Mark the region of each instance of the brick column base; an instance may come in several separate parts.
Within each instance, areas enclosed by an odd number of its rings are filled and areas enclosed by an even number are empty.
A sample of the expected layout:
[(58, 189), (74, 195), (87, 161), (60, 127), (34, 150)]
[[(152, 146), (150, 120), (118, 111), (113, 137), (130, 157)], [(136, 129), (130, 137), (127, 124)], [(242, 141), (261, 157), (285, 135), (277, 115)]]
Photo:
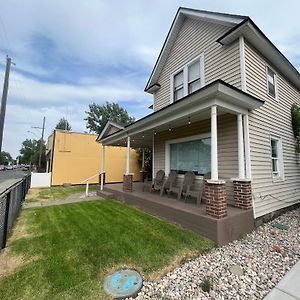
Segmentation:
[(234, 195), (234, 206), (245, 210), (253, 208), (252, 207), (252, 197), (251, 184), (251, 180), (246, 180), (248, 179), (243, 180), (238, 179), (234, 180), (233, 179)]
[(123, 177), (123, 191), (126, 192), (132, 192), (133, 190), (133, 174), (124, 174)]
[(226, 182), (222, 180), (214, 181), (216, 180), (205, 180), (204, 187), (204, 193), (206, 204), (206, 214), (207, 214), (218, 219), (219, 219), (223, 218), (227, 216), (227, 199)]

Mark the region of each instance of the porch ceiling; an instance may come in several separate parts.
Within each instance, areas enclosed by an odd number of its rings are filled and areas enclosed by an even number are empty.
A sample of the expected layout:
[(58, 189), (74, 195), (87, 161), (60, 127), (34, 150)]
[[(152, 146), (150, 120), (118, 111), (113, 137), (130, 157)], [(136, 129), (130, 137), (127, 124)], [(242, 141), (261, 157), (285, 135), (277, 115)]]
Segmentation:
[(238, 114), (247, 114), (249, 110), (255, 109), (263, 105), (264, 101), (256, 98), (220, 80), (214, 82), (170, 105), (145, 117), (117, 132), (107, 136), (98, 141), (105, 145), (126, 146), (127, 136), (131, 136), (131, 147), (152, 147), (153, 134), (184, 125), (188, 124), (189, 121), (194, 122), (210, 118), (210, 109), (212, 105), (217, 105), (218, 109), (218, 115), (227, 113)]

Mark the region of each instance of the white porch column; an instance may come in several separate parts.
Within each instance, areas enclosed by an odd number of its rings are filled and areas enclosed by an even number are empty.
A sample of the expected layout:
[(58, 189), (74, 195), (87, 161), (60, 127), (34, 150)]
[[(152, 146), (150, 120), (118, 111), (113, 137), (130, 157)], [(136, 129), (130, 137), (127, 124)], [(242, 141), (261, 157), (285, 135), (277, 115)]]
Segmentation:
[(130, 136), (128, 136), (127, 139), (127, 150), (126, 165), (126, 175), (129, 175), (130, 173)]
[(145, 150), (143, 147), (142, 152), (142, 170), (144, 170), (144, 164), (145, 154)]
[(245, 179), (245, 175), (244, 158), (244, 146), (243, 127), (243, 121), (242, 114), (238, 114), (237, 117), (238, 136), (238, 159), (239, 175), (239, 179)]
[(251, 164), (250, 145), (249, 128), (248, 115), (249, 114), (247, 114), (243, 116), (244, 133), (245, 151), (245, 158), (246, 164), (245, 162), (246, 168), (246, 177), (247, 179), (251, 179), (252, 175), (251, 170)]
[(101, 172), (101, 182), (100, 189), (103, 190), (104, 183), (104, 179), (105, 165), (105, 145), (102, 144), (102, 157)]
[(218, 157), (217, 138), (217, 106), (215, 105), (211, 107), (211, 179), (214, 180), (218, 180)]

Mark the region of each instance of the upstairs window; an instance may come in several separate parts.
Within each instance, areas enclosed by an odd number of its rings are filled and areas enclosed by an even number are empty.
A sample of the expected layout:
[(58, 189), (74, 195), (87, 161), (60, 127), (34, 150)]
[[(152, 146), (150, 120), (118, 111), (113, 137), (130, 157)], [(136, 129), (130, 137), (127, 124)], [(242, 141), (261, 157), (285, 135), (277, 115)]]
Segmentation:
[(183, 97), (184, 95), (184, 75), (183, 70), (182, 70), (174, 76), (174, 101), (176, 101)]
[(186, 65), (180, 70), (174, 74), (171, 78), (173, 86), (173, 101), (176, 101), (200, 89), (204, 84), (204, 71), (203, 54)]
[(188, 94), (190, 94), (201, 88), (201, 84), (200, 65), (200, 60), (198, 60), (189, 66), (188, 67)]
[(274, 71), (268, 67), (267, 68), (267, 82), (268, 94), (274, 98), (276, 98), (277, 97), (276, 92), (276, 75)]

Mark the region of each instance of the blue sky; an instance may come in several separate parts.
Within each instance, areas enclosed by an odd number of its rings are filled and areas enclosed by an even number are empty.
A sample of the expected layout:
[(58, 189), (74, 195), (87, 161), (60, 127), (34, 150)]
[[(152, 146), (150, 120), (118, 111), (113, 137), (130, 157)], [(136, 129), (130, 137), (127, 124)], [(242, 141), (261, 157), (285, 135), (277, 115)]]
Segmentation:
[(143, 91), (172, 21), (179, 6), (215, 11), (249, 15), (264, 32), (299, 70), (300, 66), (300, 23), (298, 19), (300, 4), (298, 0), (274, 1), (253, 1), (221, 0), (210, 1), (144, 0), (111, 1), (91, 0), (87, 1), (73, 0), (60, 1), (56, 0), (29, 0), (23, 1), (12, 0), (0, 3), (0, 85), (2, 90), (5, 57), (8, 53), (16, 64), (12, 69), (4, 135), (3, 150), (9, 151), (14, 156), (18, 155), (21, 143), (26, 138), (33, 138), (40, 133), (30, 127), (41, 125), (43, 116), (46, 116), (46, 137), (50, 134), (60, 117), (67, 117), (75, 131), (86, 131), (84, 117), (89, 103), (95, 102), (101, 104), (107, 101), (115, 101), (127, 109), (132, 116), (139, 118), (151, 112), (148, 107), (152, 102), (152, 97)]

